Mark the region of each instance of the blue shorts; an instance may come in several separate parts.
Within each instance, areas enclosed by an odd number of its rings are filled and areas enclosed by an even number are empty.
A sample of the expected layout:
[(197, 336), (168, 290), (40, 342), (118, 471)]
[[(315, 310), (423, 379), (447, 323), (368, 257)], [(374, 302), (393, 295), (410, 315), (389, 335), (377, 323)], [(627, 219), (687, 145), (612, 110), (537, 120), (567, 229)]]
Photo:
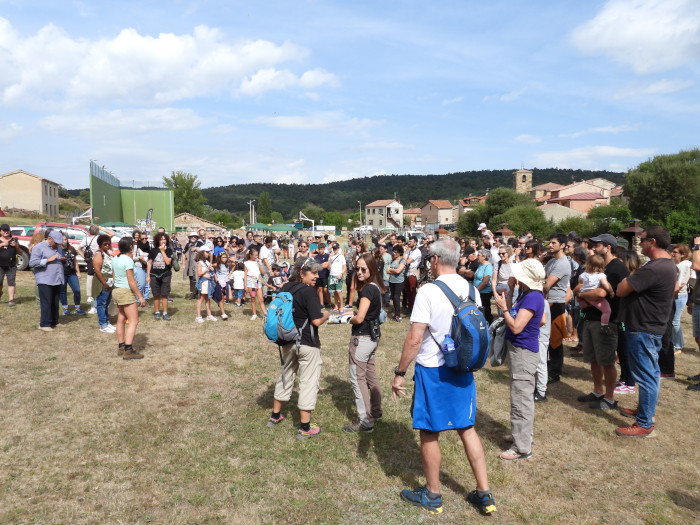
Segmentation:
[(411, 409), (414, 429), (436, 432), (447, 430), (464, 429), (474, 425), (476, 410), (476, 390), (472, 373), (456, 373), (446, 366), (434, 368), (429, 368), (416, 364), (414, 377), (415, 385), (412, 405)]
[(233, 297), (236, 299), (242, 299), (244, 295), (244, 289), (234, 289), (233, 292)]

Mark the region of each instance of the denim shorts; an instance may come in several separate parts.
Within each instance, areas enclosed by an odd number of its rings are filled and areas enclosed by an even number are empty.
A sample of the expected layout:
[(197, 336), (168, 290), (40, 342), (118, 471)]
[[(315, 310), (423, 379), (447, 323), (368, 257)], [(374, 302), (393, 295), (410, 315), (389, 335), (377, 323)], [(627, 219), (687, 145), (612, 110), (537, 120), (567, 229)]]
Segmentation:
[(236, 299), (242, 299), (244, 295), (244, 289), (234, 289), (233, 292), (233, 297)]

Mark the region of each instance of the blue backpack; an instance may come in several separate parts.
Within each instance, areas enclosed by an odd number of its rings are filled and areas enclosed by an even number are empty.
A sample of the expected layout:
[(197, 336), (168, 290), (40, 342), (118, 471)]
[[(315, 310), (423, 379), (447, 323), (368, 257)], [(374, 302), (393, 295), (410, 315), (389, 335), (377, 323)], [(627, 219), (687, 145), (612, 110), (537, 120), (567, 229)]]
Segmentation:
[(296, 342), (296, 350), (298, 354), (300, 348), (302, 331), (308, 323), (308, 318), (304, 323), (300, 329), (295, 324), (293, 316), (294, 309), (293, 304), (293, 294), (305, 285), (301, 283), (294, 283), (289, 286), (288, 291), (278, 293), (268, 306), (267, 313), (263, 325), (263, 331), (268, 340), (277, 343), (281, 363), (283, 384), (286, 388), (284, 377), (284, 360), (281, 351), (281, 345), (285, 345), (291, 342)]
[[(433, 284), (437, 285), (451, 302), (454, 310), (450, 331), (450, 335), (454, 341), (459, 364), (451, 369), (457, 372), (464, 373), (474, 372), (484, 366), (488, 356), (490, 339), (489, 326), (484, 315), (475, 303), (475, 294), (473, 285), (469, 283), (469, 298), (463, 301), (442, 281), (436, 280)], [(431, 333), (434, 341), (441, 347), (439, 343)]]

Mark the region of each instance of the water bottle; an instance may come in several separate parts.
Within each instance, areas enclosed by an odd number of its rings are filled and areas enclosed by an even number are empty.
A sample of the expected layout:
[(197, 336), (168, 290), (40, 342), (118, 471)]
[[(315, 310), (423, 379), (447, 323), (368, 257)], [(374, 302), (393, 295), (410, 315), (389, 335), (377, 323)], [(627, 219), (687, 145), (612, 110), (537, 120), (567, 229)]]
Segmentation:
[(454, 341), (449, 335), (445, 335), (441, 345), (441, 348), (443, 352), (446, 365), (449, 367), (456, 367), (458, 364), (458, 358), (457, 353), (455, 347)]

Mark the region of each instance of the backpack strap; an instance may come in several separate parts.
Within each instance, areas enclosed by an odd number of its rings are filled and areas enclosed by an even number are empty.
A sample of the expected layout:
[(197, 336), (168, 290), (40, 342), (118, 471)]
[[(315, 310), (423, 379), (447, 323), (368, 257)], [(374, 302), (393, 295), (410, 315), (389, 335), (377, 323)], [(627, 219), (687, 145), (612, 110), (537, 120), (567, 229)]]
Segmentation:
[[(446, 296), (451, 303), (454, 309), (458, 308), (462, 301), (444, 282), (439, 280), (435, 280), (432, 284), (435, 284)], [(468, 283), (469, 285), (469, 300), (475, 304), (475, 289), (472, 283)], [(431, 337), (441, 349), (440, 343), (436, 340), (431, 331), (428, 324), (428, 330)]]

